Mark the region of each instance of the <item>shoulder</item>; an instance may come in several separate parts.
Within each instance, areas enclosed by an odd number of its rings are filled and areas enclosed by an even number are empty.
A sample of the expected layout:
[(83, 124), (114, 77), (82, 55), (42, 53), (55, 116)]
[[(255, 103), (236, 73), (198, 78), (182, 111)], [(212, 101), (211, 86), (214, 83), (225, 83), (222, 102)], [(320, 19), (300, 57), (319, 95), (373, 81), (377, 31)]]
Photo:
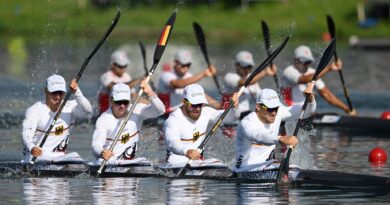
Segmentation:
[(177, 77), (177, 75), (175, 73), (171, 72), (165, 72), (161, 75), (160, 79), (165, 80), (169, 80), (176, 79)]
[(30, 113), (34, 112), (41, 111), (46, 107), (46, 103), (45, 105), (42, 101), (37, 101), (39, 102), (35, 102), (34, 104), (27, 108), (26, 113)]
[(284, 75), (287, 75), (293, 72), (297, 72), (298, 70), (292, 65), (290, 65), (286, 67), (283, 72)]
[(182, 113), (180, 108), (174, 111), (175, 112), (170, 113), (169, 117), (167, 119), (164, 124), (165, 127), (178, 127), (176, 128), (180, 127), (180, 123), (184, 121), (182, 120), (185, 120)]

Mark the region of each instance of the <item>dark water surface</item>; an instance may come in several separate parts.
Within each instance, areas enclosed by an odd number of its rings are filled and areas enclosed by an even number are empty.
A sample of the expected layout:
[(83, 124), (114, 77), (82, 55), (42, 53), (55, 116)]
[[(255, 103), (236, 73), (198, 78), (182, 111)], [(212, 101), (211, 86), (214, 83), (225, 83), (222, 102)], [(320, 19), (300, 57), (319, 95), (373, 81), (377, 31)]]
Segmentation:
[[(7, 204), (167, 204), (336, 204), (388, 204), (390, 200), (390, 192), (378, 190), (373, 191), (317, 186), (294, 187), (277, 190), (273, 184), (264, 184), (229, 182), (225, 181), (152, 178), (112, 178), (100, 179), (87, 176), (80, 176), (76, 178), (25, 178), (5, 175), (0, 177), (0, 204)], [(25, 51), (29, 54), (22, 67), (12, 69), (7, 66), (14, 63), (9, 53), (0, 53), (0, 113), (8, 113), (11, 119), (21, 118), (8, 128), (0, 127), (0, 162), (9, 161), (19, 161), (21, 157), (21, 132), (20, 121), (26, 108), (42, 97), (45, 78), (55, 72), (62, 74), (68, 81), (75, 76), (83, 61), (92, 47), (89, 43), (68, 47), (65, 41), (55, 44), (28, 45)], [(353, 136), (326, 128), (320, 132), (314, 131), (300, 134), (300, 145), (293, 151), (292, 161), (304, 168), (339, 171), (390, 177), (390, 167), (387, 163), (379, 167), (371, 165), (367, 160), (369, 151), (377, 146), (387, 149), (390, 145), (390, 135), (378, 137), (375, 133), (365, 136)], [(378, 116), (385, 110), (390, 110), (390, 73), (389, 69), (390, 53), (385, 51), (364, 51), (345, 48), (340, 50), (339, 54), (344, 60), (344, 75), (354, 105), (361, 116)], [(80, 82), (80, 86), (87, 97), (95, 106), (99, 77), (107, 68), (110, 54), (116, 46), (108, 45), (102, 47), (88, 67)], [(146, 157), (156, 164), (162, 162), (165, 157), (165, 147), (158, 139), (159, 132), (158, 128), (148, 128), (143, 130), (138, 156)], [(73, 129), (68, 151), (76, 151), (87, 160), (93, 160), (90, 147), (94, 125), (90, 124), (80, 124)], [(229, 165), (234, 165), (234, 139), (225, 138), (218, 132), (206, 146), (206, 154), (220, 159)], [(210, 47), (211, 60), (223, 74), (233, 69), (233, 57), (241, 48), (216, 48)], [(135, 77), (143, 75), (142, 64), (137, 44), (124, 45), (133, 63), (128, 72)], [(341, 84), (337, 73), (331, 73), (323, 78), (328, 86), (343, 100)], [(196, 73), (204, 67), (204, 60), (196, 46), (185, 46), (193, 51), (195, 60), (192, 71)], [(275, 62), (279, 65), (279, 74), (291, 59), (293, 47), (288, 47)], [(255, 53), (256, 63), (260, 63), (264, 56), (263, 45), (244, 47)], [(318, 107), (320, 112), (341, 112), (318, 98)], [(178, 46), (171, 45), (166, 51), (161, 62), (170, 62)], [(209, 93), (215, 96), (215, 87), (211, 79), (206, 79), (201, 82)], [(262, 87), (274, 87), (272, 79), (267, 78), (260, 82)], [(147, 51), (150, 66), (154, 46), (148, 44)], [(324, 45), (308, 44), (314, 47), (315, 55), (319, 54)], [(156, 82), (161, 72), (159, 68), (153, 78)]]

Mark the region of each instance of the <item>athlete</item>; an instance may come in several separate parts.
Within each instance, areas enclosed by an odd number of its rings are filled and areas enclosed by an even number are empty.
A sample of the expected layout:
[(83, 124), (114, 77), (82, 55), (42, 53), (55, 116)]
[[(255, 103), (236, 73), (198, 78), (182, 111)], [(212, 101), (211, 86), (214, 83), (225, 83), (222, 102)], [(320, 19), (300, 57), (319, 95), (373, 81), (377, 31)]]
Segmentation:
[(45, 94), (45, 99), (37, 102), (27, 109), (23, 123), (23, 131), (22, 131), (24, 150), (23, 152), (24, 158), (22, 161), (23, 164), (29, 163), (33, 157), (37, 157), (37, 161), (50, 161), (73, 160), (82, 160), (78, 154), (74, 152), (66, 154), (66, 148), (69, 141), (69, 136), (71, 128), (77, 118), (85, 117), (92, 113), (92, 107), (90, 103), (83, 95), (75, 79), (72, 80), (69, 86), (76, 100), (68, 100), (63, 108), (60, 116), (48, 136), (47, 139), (42, 148), (39, 147), (39, 144), (51, 124), (56, 113), (63, 101), (66, 93), (67, 92), (66, 83), (62, 76), (55, 74), (47, 78), (46, 85), (44, 90)]

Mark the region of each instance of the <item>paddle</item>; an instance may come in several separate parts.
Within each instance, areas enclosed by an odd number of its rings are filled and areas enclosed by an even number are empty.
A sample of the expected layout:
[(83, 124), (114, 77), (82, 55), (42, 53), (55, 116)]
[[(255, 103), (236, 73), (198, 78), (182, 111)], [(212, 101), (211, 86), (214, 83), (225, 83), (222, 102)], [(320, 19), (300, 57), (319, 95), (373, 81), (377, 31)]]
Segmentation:
[[(336, 43), (335, 39), (333, 39), (330, 44), (329, 44), (325, 50), (317, 67), (315, 74), (313, 75), (312, 82), (314, 82), (317, 80), (318, 76), (321, 72), (326, 66), (329, 62), (332, 57), (333, 53), (335, 49)], [(284, 158), (280, 164), (277, 177), (277, 184), (289, 182), (288, 181), (289, 164), (289, 160), (292, 150), (292, 146), (288, 146), (288, 150), (285, 158)], [(301, 112), (294, 131), (293, 136), (297, 136), (299, 129), (299, 124), (300, 126), (305, 111), (308, 103), (308, 96), (306, 96)]]
[[(343, 75), (342, 70), (337, 70), (339, 71), (339, 75), (342, 83), (344, 94), (346, 98), (350, 111), (354, 110), (350, 99), (349, 94), (346, 87)], [(332, 39), (336, 39), (335, 34), (335, 25), (333, 19), (330, 15), (327, 15), (327, 21), (328, 29)], [(336, 51), (336, 50), (334, 52), (334, 56), (337, 63), (338, 57)]]
[[(279, 53), (284, 47), (288, 41), (289, 40), (289, 36), (288, 36), (281, 45), (264, 60), (257, 68), (246, 80), (243, 86), (241, 86), (238, 92), (238, 97), (242, 94), (245, 89), (250, 83), (255, 76), (270, 64), (270, 63)], [(233, 103), (231, 99), (230, 102), (229, 106), (222, 114), (217, 121), (213, 126), (209, 133), (205, 136), (205, 138), (202, 142), (198, 147), (197, 149), (199, 153), (203, 152), (203, 148), (213, 134), (214, 134), (224, 118), (233, 106)], [(183, 168), (180, 169), (176, 176), (183, 176), (190, 166), (192, 160), (190, 159)]]
[[(265, 21), (262, 20), (261, 23), (263, 34), (263, 36), (265, 44), (265, 48), (267, 52), (268, 56), (269, 56), (271, 52), (270, 45), (270, 35), (268, 26)], [(277, 91), (279, 92), (279, 84), (277, 76), (277, 74), (276, 73), (273, 77), (275, 82)], [(271, 60), (271, 65), (273, 64)]]
[[(157, 66), (168, 42), (176, 19), (176, 12), (174, 12), (170, 17), (164, 27), (157, 43), (155, 50), (153, 64), (149, 71), (149, 73), (145, 80), (147, 81), (148, 83)], [(136, 106), (136, 105), (140, 98), (143, 92), (143, 89), (140, 89), (138, 95), (132, 105), (129, 111), (122, 121), (119, 129), (109, 149), (112, 152), (118, 140), (128, 121)], [(99, 176), (102, 172), (108, 160), (104, 160), (101, 165), (97, 172), (97, 176)]]
[[(196, 36), (198, 43), (208, 66), (208, 68), (211, 64), (209, 60), (209, 59), (206, 46), (205, 36), (203, 30), (199, 24), (195, 22), (193, 22), (193, 26)], [(222, 94), (222, 90), (220, 85), (215, 75), (213, 75), (213, 78), (219, 92), (219, 94)]]
[[(121, 14), (120, 10), (118, 10), (110, 26), (106, 31), (103, 37), (98, 43), (89, 55), (84, 61), (79, 72), (78, 73), (76, 77), (76, 82), (78, 82), (87, 66), (90, 60), (102, 45), (111, 33), (119, 20)], [(40, 148), (42, 148), (47, 138), (50, 133), (56, 122), (60, 116), (63, 109), (71, 94), (72, 94), (71, 90), (69, 90), (66, 95), (55, 115), (51, 124), (50, 125), (43, 138), (39, 145)], [(34, 164), (37, 158), (38, 157), (33, 157), (31, 161), (30, 160), (30, 164)]]
[[(146, 52), (144, 44), (140, 41), (139, 40), (139, 45), (140, 47), (143, 60), (143, 63), (146, 77), (149, 74), (146, 61)], [(156, 89), (152, 80), (150, 80), (150, 84), (152, 89), (155, 91)]]

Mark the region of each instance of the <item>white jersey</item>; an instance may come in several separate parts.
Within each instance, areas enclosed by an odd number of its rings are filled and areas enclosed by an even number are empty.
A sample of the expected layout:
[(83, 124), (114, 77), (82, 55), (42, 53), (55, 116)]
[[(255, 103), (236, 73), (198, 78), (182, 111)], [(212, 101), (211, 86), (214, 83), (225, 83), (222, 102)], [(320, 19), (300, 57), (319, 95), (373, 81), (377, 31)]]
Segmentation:
[[(242, 94), (239, 99), (239, 106), (236, 113), (233, 116), (233, 113), (226, 117), (233, 121), (238, 120), (239, 117), (241, 113), (246, 112), (252, 110), (254, 110), (255, 106), (256, 97), (261, 91), (261, 89), (258, 83), (253, 83), (255, 84), (249, 85), (247, 86)], [(230, 94), (230, 93), (237, 92), (239, 88), (238, 84), (241, 79), (240, 75), (236, 73), (227, 73), (224, 78), (224, 84), (226, 92)], [(249, 76), (251, 74), (248, 74), (248, 78)]]
[[(298, 81), (301, 76), (315, 73), (315, 69), (311, 68), (311, 67), (303, 74), (298, 71), (295, 67), (291, 65), (286, 68), (283, 73), (282, 78), (282, 94), (284, 98), (285, 103), (288, 105), (299, 104), (303, 104), (303, 103), (305, 99), (304, 91), (308, 85), (304, 84), (298, 84)], [(325, 87), (325, 83), (320, 79), (318, 79), (315, 84), (315, 87), (319, 90), (323, 89)]]
[(167, 162), (171, 164), (179, 164), (186, 163), (189, 159), (185, 156), (186, 152), (190, 149), (196, 149), (201, 143), (204, 139), (206, 134), (206, 130), (208, 125), (210, 121), (214, 121), (218, 119), (224, 110), (216, 110), (210, 107), (204, 107), (198, 120), (194, 121), (184, 115), (181, 109), (178, 109), (170, 114), (167, 120), (165, 121), (163, 130), (164, 132), (165, 143), (168, 151), (167, 156)]
[(164, 72), (161, 76), (158, 83), (158, 87), (157, 89), (160, 97), (166, 106), (167, 110), (167, 112), (170, 112), (175, 110), (181, 106), (181, 102), (184, 89), (185, 88), (177, 88), (175, 89), (170, 86), (170, 82), (174, 80), (190, 78), (193, 75), (189, 72), (188, 72), (183, 76), (182, 77), (177, 75), (174, 71), (170, 71), (172, 72)]
[(132, 79), (130, 75), (127, 72), (123, 73), (123, 75), (119, 77), (120, 76), (115, 75), (113, 71), (112, 70), (108, 70), (108, 71), (103, 74), (102, 73), (101, 79), (101, 83), (106, 87), (112, 82), (116, 84), (117, 83), (127, 83), (131, 81)]
[[(151, 118), (155, 118), (161, 115), (165, 112), (164, 106), (160, 99), (156, 96), (151, 98), (151, 103), (149, 104), (138, 103), (135, 108), (118, 140), (118, 141), (113, 150), (114, 156), (109, 160), (129, 160), (134, 158), (141, 128), (143, 120)], [(101, 153), (104, 149), (109, 149), (117, 133), (121, 126), (123, 118), (116, 118), (113, 114), (111, 109), (109, 109), (105, 112), (98, 118), (93, 135), (92, 145), (93, 153), (95, 156), (99, 158)], [(130, 110), (131, 105), (129, 105)]]
[[(255, 112), (250, 113), (248, 116), (244, 117), (237, 127), (236, 158), (236, 171), (244, 170), (246, 167), (257, 164), (261, 164), (269, 160), (273, 159), (273, 153), (275, 145), (278, 141), (279, 131), (281, 121), (298, 119), (302, 106), (298, 105), (288, 107), (280, 106), (275, 119), (274, 123), (265, 123), (261, 121)], [(316, 103), (315, 102), (309, 103), (304, 117), (307, 117), (316, 110)]]
[[(90, 103), (83, 95), (79, 88), (74, 95), (75, 100), (69, 100), (64, 107), (59, 117), (47, 138), (42, 148), (43, 153), (42, 156), (38, 157), (38, 160), (51, 160), (49, 159), (65, 155), (65, 150), (68, 140), (68, 138), (71, 127), (74, 123), (76, 118), (80, 117), (84, 117), (92, 112), (92, 107)], [(32, 159), (31, 150), (34, 147), (38, 146), (53, 120), (56, 113), (51, 111), (44, 101), (39, 101), (27, 109), (23, 123), (23, 130), (22, 132), (24, 148), (24, 159), (22, 163), (28, 162)]]

